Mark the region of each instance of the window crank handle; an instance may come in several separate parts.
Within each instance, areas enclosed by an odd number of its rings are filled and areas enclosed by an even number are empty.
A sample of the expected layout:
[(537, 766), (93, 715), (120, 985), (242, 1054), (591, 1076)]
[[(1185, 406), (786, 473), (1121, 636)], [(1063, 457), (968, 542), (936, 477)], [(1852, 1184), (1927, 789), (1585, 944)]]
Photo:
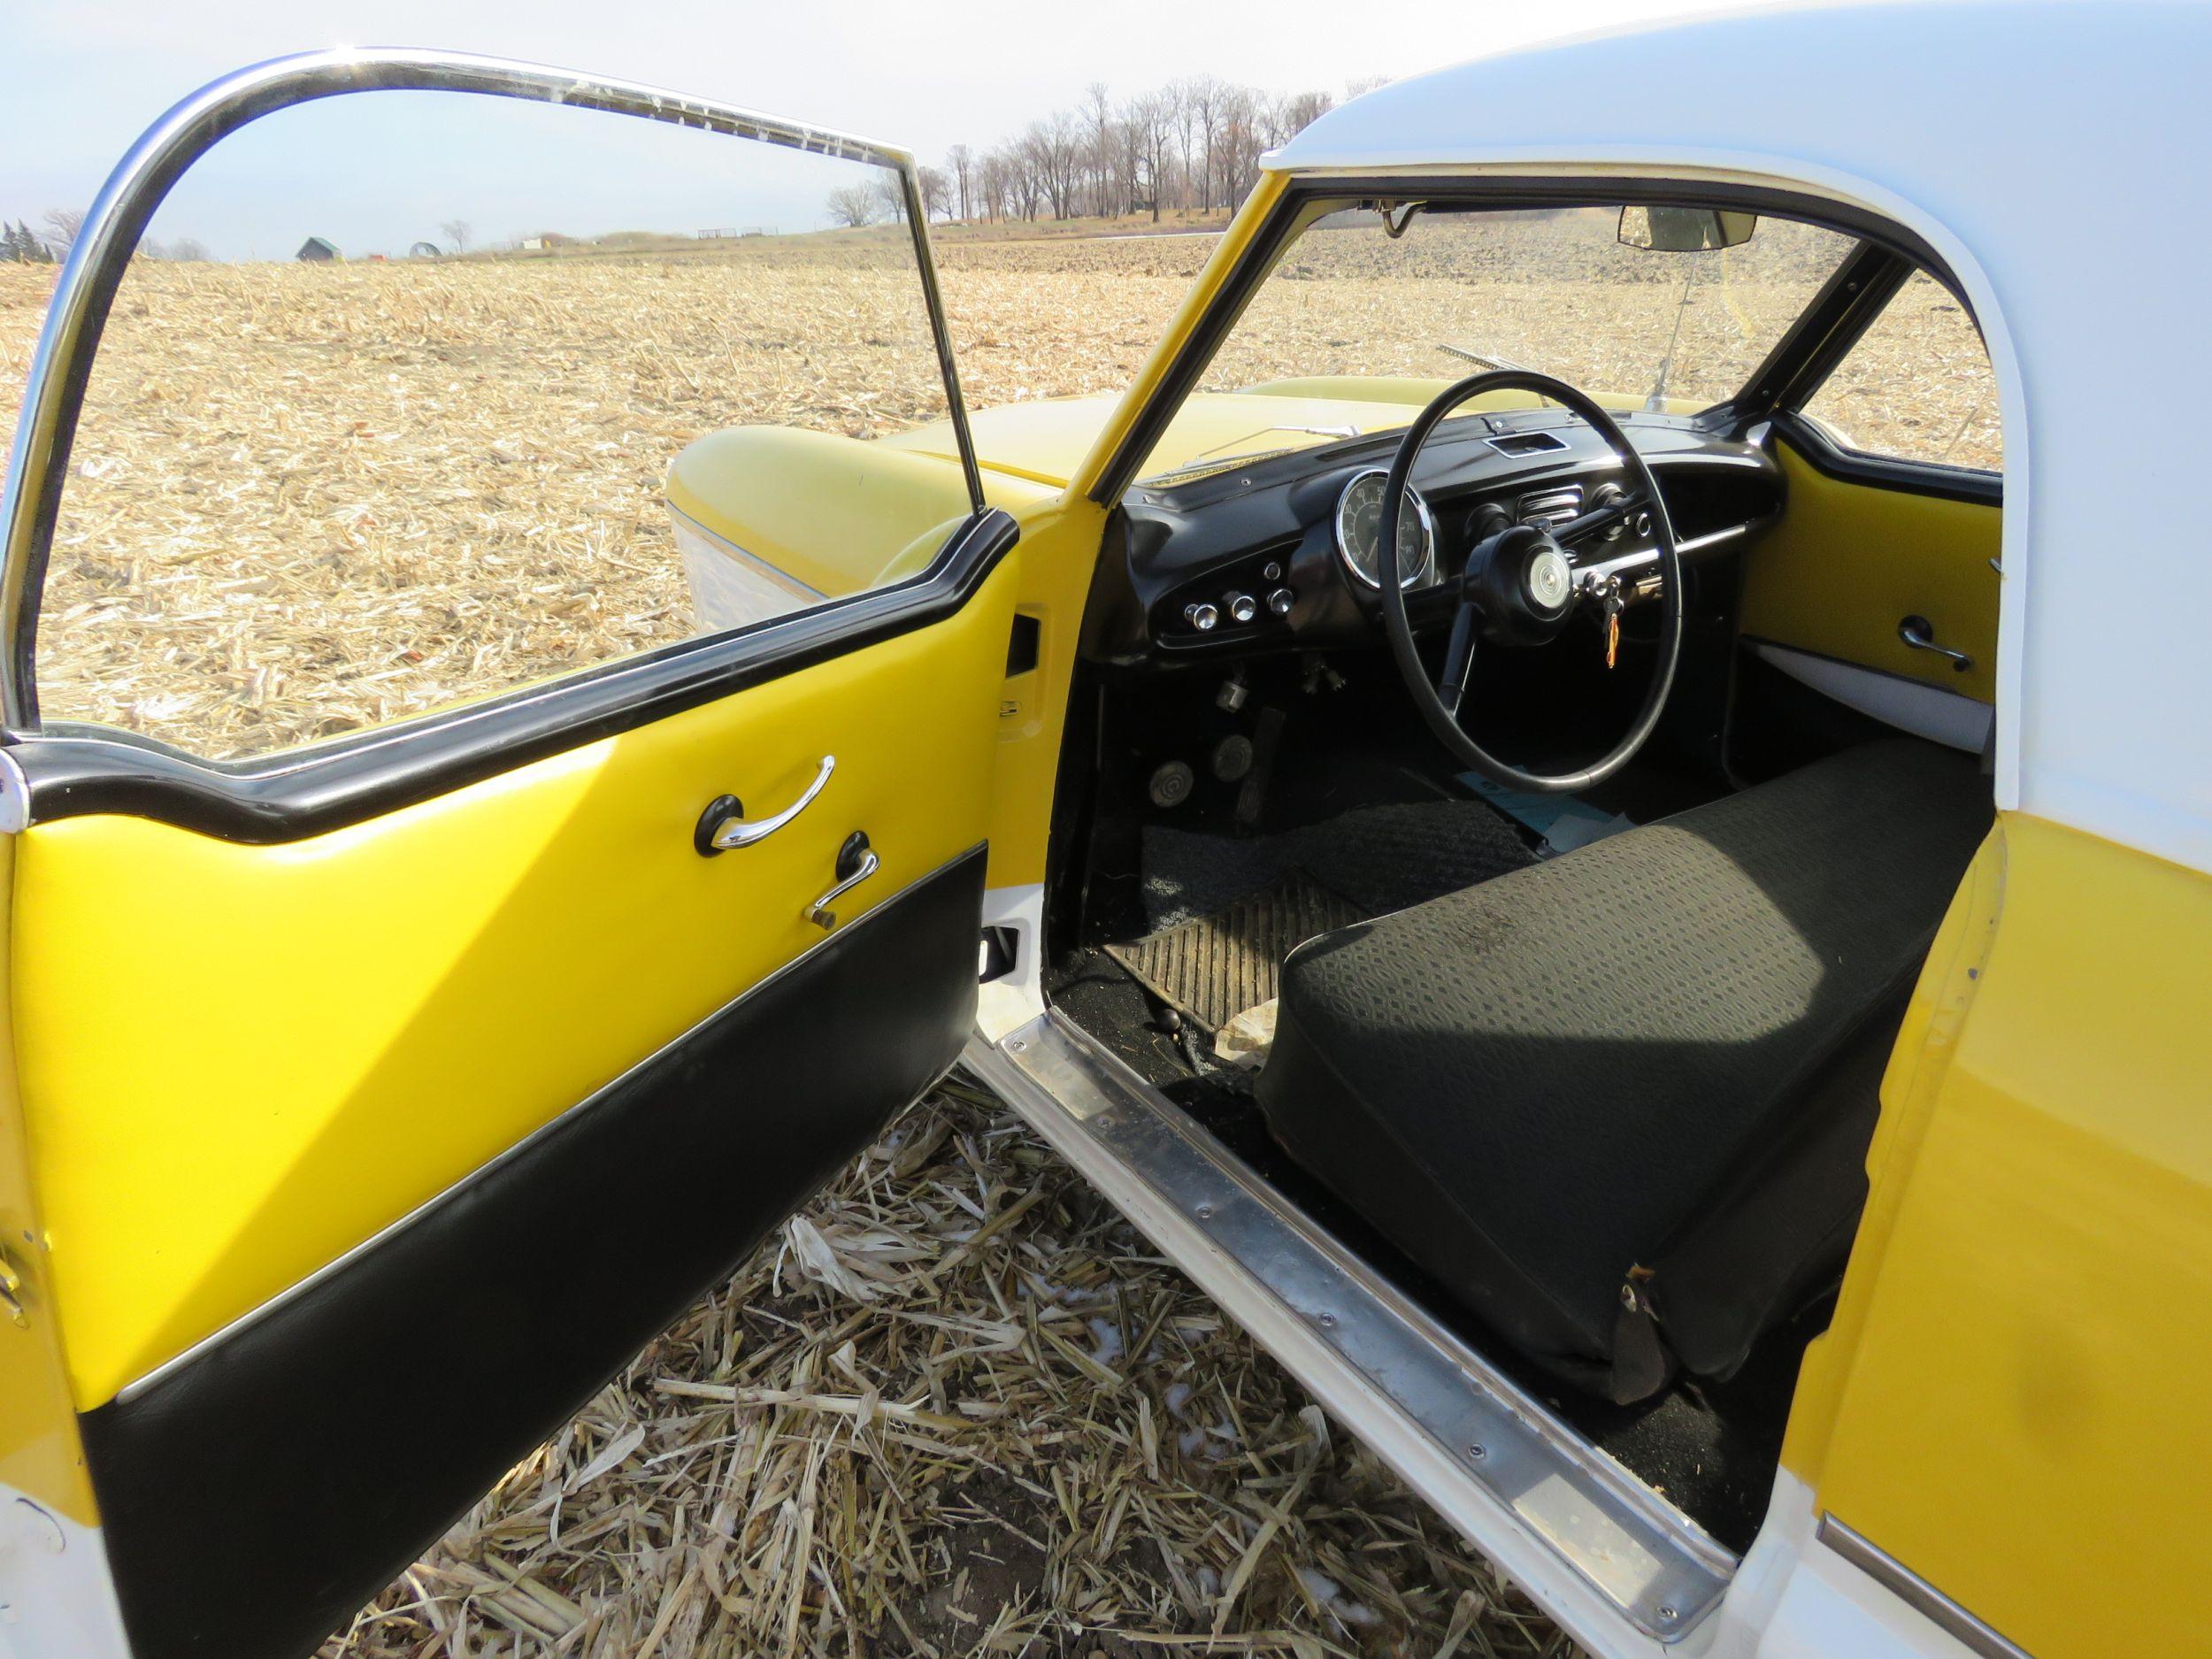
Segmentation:
[(828, 932), (837, 926), (837, 917), (829, 907), (849, 891), (875, 874), (879, 868), (879, 857), (870, 846), (865, 833), (856, 831), (842, 845), (835, 865), (836, 883), (808, 906), (805, 918)]

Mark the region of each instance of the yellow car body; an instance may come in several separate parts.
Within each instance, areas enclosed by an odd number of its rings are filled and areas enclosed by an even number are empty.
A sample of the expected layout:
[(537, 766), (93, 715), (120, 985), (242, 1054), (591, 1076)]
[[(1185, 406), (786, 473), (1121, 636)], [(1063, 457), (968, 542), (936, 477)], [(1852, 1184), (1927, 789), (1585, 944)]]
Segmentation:
[[(1521, 142), (1441, 142), (1417, 88), (1278, 159), (1242, 208), (1135, 383), (1123, 396), (1017, 403), (969, 419), (984, 504), (1010, 515), (1019, 538), (955, 590), (936, 532), (972, 515), (951, 422), (867, 443), (759, 428), (717, 434), (686, 450), (667, 483), (673, 511), (822, 597), (947, 582), (923, 620), (657, 720), (541, 749), (354, 819), (265, 834), (247, 807), (164, 815), (134, 803), (64, 811), (34, 755), (13, 771), (5, 838), (9, 1066), (0, 1120), (0, 1482), (67, 1536), (89, 1654), (168, 1651), (116, 1644), (101, 1534), (115, 1523), (84, 1451), (103, 1420), (413, 1217), (820, 945), (803, 908), (854, 823), (868, 823), (896, 895), (973, 856), (987, 920), (1020, 921), (1045, 879), (1071, 678), (1109, 516), (1133, 469), (1190, 466), (1274, 448), (1271, 427), (1400, 428), (1445, 382), (1310, 381), (1180, 396), (1177, 379), (1268, 255), (1297, 190), (1647, 171), (1786, 184), (1924, 232), (1969, 288), (2007, 396), (2005, 506), (1923, 498), (1829, 478), (1783, 446), (1794, 503), (1747, 569), (1742, 629), (1767, 644), (1931, 683), (1995, 708), (1999, 815), (1931, 954), (1884, 1081), (1867, 1210), (1832, 1326), (1808, 1352), (1770, 1521), (1717, 1611), (1676, 1645), (1631, 1631), (1535, 1540), (1497, 1522), (1483, 1546), (1591, 1648), (1609, 1653), (2031, 1654), (2040, 1659), (2206, 1650), (2199, 1594), (2212, 1431), (2202, 1401), (2212, 1348), (2194, 1311), (2212, 1300), (2212, 810), (2200, 653), (2172, 618), (2174, 557), (2159, 552), (2130, 576), (2152, 638), (2123, 638), (2108, 585), (2128, 538), (2075, 543), (2077, 498), (2187, 495), (2191, 475), (2154, 467), (2077, 484), (2080, 364), (2047, 344), (2066, 319), (2026, 286), (2019, 225), (1961, 197), (1956, 168), (1916, 176), (1886, 140), (1862, 159), (1813, 153), (1850, 123), (1834, 113), (1803, 143), (1733, 151), (1721, 129), (1585, 140), (1530, 122)], [(1857, 65), (1909, 22), (1942, 42), (1988, 27), (1935, 8), (1890, 8), (1888, 19), (1716, 22), (1655, 38), (1680, 54), (1740, 53), (1747, 74), (1812, 53)], [(856, 795), (763, 849), (741, 894), (687, 841), (706, 770), (747, 801), (789, 800), (832, 751)], [(2169, 728), (2171, 765), (2114, 784), (2067, 731), (2044, 742), (2065, 659)], [(1632, 37), (1465, 73), (1500, 108), (1531, 112), (1579, 75), (1638, 60)], [(2193, 425), (2173, 387), (2199, 383), (2203, 335), (2160, 331), (2163, 290), (2111, 323), (2125, 361), (2170, 349), (2144, 424)], [(1892, 620), (1908, 594), (1978, 664), (1962, 676), (1898, 646)], [(2008, 8), (2011, 54), (2056, 59), (2089, 16)], [(2133, 12), (2124, 35), (2148, 58), (2188, 62), (2198, 23)], [(1015, 987), (984, 987), (982, 1031), (1001, 1037), (1033, 1011)], [(1005, 641), (1018, 617), (1034, 629), (1034, 654), (1010, 664)], [(1393, 1459), (1442, 1491), (1423, 1452)], [(603, 1248), (586, 1216), (567, 1248)]]

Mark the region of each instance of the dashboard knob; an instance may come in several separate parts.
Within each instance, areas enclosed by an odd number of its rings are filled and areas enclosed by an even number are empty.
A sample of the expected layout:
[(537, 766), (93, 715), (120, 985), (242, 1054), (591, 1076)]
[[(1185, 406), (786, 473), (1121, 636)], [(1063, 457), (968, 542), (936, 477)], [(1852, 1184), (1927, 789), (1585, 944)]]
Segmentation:
[(1216, 627), (1219, 619), (1219, 613), (1216, 606), (1210, 603), (1197, 602), (1187, 605), (1184, 614), (1187, 623), (1194, 629), (1200, 632), (1210, 631)]
[(1279, 617), (1288, 615), (1294, 603), (1294, 593), (1287, 588), (1277, 588), (1267, 595), (1267, 603), (1269, 611)]
[(1271, 583), (1279, 581), (1284, 575), (1284, 568), (1280, 561), (1270, 561), (1263, 568), (1262, 574), (1264, 580)]
[(1233, 591), (1225, 596), (1224, 604), (1230, 618), (1238, 624), (1246, 624), (1255, 620), (1258, 613), (1258, 602), (1249, 594)]

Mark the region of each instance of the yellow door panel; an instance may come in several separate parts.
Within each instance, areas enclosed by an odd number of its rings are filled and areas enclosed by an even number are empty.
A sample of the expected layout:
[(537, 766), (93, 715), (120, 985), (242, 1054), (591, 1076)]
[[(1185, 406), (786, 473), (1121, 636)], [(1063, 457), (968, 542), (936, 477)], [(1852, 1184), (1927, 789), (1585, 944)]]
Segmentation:
[[(20, 838), (14, 876), (14, 1018), (23, 1111), (75, 1402), (88, 1409), (405, 1215), (822, 939), (802, 911), (826, 887), (844, 838), (865, 830), (883, 867), (838, 907), (849, 920), (984, 840), (997, 704), (1018, 573), (1010, 558), (949, 618), (355, 826), (288, 845), (242, 846), (142, 818), (97, 815), (36, 825)], [(772, 838), (707, 859), (694, 850), (694, 826), (710, 798), (729, 790), (757, 817), (794, 800), (833, 753), (837, 770), (818, 802)], [(578, 1235), (547, 1248), (610, 1248), (580, 1217)]]
[[(21, 1114), (13, 1071), (0, 1071), (0, 1483), (88, 1527), (96, 1523), (52, 1309), (39, 1212), (28, 1178)], [(0, 836), (0, 912), (4, 912), (7, 879), (14, 863), (14, 837)], [(8, 1010), (0, 1003), (0, 1053), (6, 1053)]]
[(1784, 1461), (1816, 1487), (1816, 1502), (2039, 1659), (2198, 1651), (2212, 1423), (2204, 1409), (2212, 1336), (2212, 1052), (2205, 941), (2212, 937), (2212, 878), (2036, 818), (2009, 813), (1978, 862), (1939, 940), (1884, 1087), (1884, 1125), (1870, 1157), (1870, 1201), (1832, 1328), (1809, 1352)]
[[(1789, 445), (1778, 441), (1774, 448), (1786, 478), (1788, 506), (1782, 519), (1747, 556), (1740, 626), (1743, 634), (1915, 680), (1986, 703), (1993, 701), (2000, 579), (1989, 564), (1999, 554), (2001, 507), (1832, 478), (1816, 470)], [(1962, 672), (1933, 653), (1910, 649), (1899, 638), (1899, 623), (1910, 615), (1928, 619), (1938, 644), (1969, 654), (1973, 664)]]

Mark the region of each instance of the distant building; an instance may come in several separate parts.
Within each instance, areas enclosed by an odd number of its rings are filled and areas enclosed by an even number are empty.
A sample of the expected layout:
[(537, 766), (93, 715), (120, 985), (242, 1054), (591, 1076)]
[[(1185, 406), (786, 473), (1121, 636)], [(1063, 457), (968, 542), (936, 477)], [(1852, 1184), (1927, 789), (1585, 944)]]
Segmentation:
[(547, 245), (546, 238), (541, 236), (524, 237), (520, 243), (521, 250), (527, 251), (543, 250)]
[(419, 241), (412, 244), (409, 251), (410, 257), (437, 257), (441, 256), (441, 250), (435, 243), (428, 241)]
[(343, 257), (337, 246), (326, 239), (318, 236), (310, 236), (302, 245), (296, 257), (299, 261), (314, 262), (328, 262), (342, 261)]

